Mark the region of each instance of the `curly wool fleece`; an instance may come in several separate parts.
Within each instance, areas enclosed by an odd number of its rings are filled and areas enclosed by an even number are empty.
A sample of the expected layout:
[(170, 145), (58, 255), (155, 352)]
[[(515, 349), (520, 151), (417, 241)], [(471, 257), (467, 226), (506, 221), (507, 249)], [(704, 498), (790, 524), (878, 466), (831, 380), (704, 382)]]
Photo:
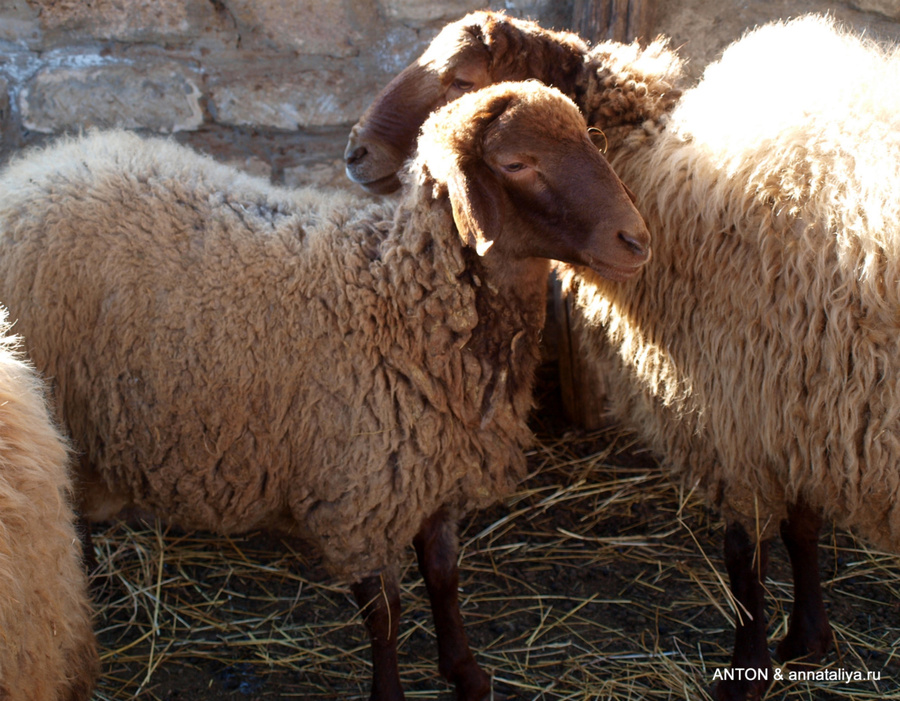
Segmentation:
[[(278, 189), (172, 143), (120, 132), (92, 134), (30, 155), (9, 167), (0, 182), (0, 296), (9, 303), (32, 360), (53, 380), (61, 417), (83, 455), (81, 494), (85, 516), (101, 520), (127, 511), (152, 512), (177, 525), (226, 533), (273, 527), (308, 538), (318, 546), (331, 573), (352, 581), (383, 569), (412, 539), (424, 519), (442, 506), (466, 509), (487, 505), (510, 491), (525, 472), (523, 448), (531, 439), (526, 423), (540, 323), (515, 305), (498, 309), (495, 333), (468, 349), (488, 287), (477, 284), (447, 208), (431, 205), (430, 186), (418, 185), (393, 217), (395, 205), (375, 205), (342, 194)], [(518, 377), (497, 376), (488, 356), (525, 350)], [(535, 327), (526, 341), (520, 330)]]

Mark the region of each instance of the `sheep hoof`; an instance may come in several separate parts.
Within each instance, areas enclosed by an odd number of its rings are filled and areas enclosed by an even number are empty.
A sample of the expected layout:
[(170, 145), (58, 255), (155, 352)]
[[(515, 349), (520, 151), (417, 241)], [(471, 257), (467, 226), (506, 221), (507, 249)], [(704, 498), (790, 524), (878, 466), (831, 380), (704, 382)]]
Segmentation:
[(765, 682), (757, 681), (752, 682), (745, 680), (724, 680), (719, 682), (715, 688), (714, 698), (718, 701), (759, 701), (763, 696), (766, 690), (767, 685)]
[(481, 669), (473, 659), (470, 666), (464, 672), (457, 675), (455, 681), (457, 701), (505, 701), (506, 696), (499, 693), (492, 688), (491, 677)]
[(804, 636), (800, 635), (795, 635), (790, 632), (777, 646), (776, 655), (779, 660), (788, 664), (789, 669), (801, 669), (816, 666), (822, 659), (831, 647), (832, 637), (830, 626), (826, 625), (824, 629)]
[[(466, 697), (466, 700), (470, 698), (474, 701), (508, 701), (509, 695), (498, 689), (489, 688), (484, 694), (480, 696)], [(459, 698), (461, 701), (464, 697), (461, 696)]]

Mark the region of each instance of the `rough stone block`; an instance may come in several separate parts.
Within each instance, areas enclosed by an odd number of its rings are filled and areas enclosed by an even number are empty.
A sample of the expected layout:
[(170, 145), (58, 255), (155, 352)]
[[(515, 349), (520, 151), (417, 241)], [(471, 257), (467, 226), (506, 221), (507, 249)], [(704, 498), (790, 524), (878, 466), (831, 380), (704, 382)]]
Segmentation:
[(0, 76), (0, 127), (5, 122), (9, 115), (9, 84), (7, 80)]
[(486, 3), (473, 0), (380, 0), (385, 14), (391, 20), (421, 24), (431, 23), (437, 21), (452, 21), (460, 18), (469, 12), (483, 8)]
[(173, 63), (132, 65), (112, 63), (98, 66), (48, 68), (37, 73), (26, 85), (18, 97), (24, 126), (37, 132), (52, 133), (75, 127), (96, 125), (106, 127), (145, 128), (156, 131), (167, 132), (195, 129), (204, 121), (200, 102), (200, 92), (193, 76), (181, 66)]
[[(419, 56), (425, 50), (437, 31), (428, 31), (422, 30), (418, 32), (408, 27), (400, 25), (388, 28), (370, 45), (360, 55), (358, 69), (360, 73), (370, 77), (377, 77), (381, 74), (392, 76), (399, 72)], [(380, 84), (375, 87), (380, 89)], [(374, 98), (375, 91), (371, 94)]]
[(885, 16), (896, 20), (900, 20), (900, 0), (852, 0), (851, 4), (861, 10), (869, 12), (876, 12)]
[(225, 0), (225, 4), (235, 21), (241, 37), (241, 46), (248, 48), (263, 48), (307, 54), (317, 54), (335, 57), (347, 57), (358, 53), (357, 45), (363, 40), (357, 28), (357, 20), (350, 11), (350, 3), (337, 3), (332, 0), (307, 0), (303, 2), (285, 2), (281, 0)]
[(9, 96), (9, 86), (6, 80), (0, 77), (0, 145), (5, 141), (9, 125), (9, 107), (10, 103)]
[(40, 24), (47, 38), (55, 44), (66, 43), (83, 38), (129, 42), (152, 42), (181, 44), (195, 40), (202, 35), (230, 31), (236, 39), (233, 23), (217, 3), (206, 0), (93, 0), (89, 3), (82, 0), (28, 0), (39, 9)]
[(23, 1), (12, 2), (0, 0), (0, 40), (28, 46), (39, 46), (41, 38), (40, 28), (37, 9)]
[(342, 70), (315, 69), (303, 71), (255, 76), (239, 74), (210, 88), (210, 112), (217, 123), (239, 126), (252, 125), (287, 130), (347, 124), (351, 124), (357, 120), (371, 96), (356, 89), (355, 81), (348, 78)]

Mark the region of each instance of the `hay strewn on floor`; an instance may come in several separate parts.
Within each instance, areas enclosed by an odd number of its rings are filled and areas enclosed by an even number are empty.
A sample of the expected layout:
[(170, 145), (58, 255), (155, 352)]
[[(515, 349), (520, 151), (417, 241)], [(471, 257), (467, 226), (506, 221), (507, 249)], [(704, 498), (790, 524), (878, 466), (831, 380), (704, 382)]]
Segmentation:
[[(695, 498), (678, 492), (627, 437), (613, 430), (599, 434), (554, 436), (545, 432), (530, 459), (535, 473), (505, 505), (475, 516), (462, 533), (461, 581), (463, 613), (478, 660), (494, 673), (499, 688), (517, 699), (708, 699), (715, 673), (730, 661), (733, 615), (721, 559), (721, 524)], [(238, 539), (115, 526), (93, 535), (100, 569), (95, 578), (104, 671), (96, 699), (367, 699), (370, 668), (366, 635), (348, 590), (329, 581), (315, 563), (297, 551), (298, 545), (260, 534)], [(881, 682), (776, 682), (769, 699), (900, 699), (900, 659), (894, 654), (900, 632), (900, 559), (870, 550), (841, 533), (826, 536), (821, 556), (826, 599), (835, 631), (836, 650), (829, 658), (830, 668), (881, 673)], [(402, 581), (401, 672), (409, 699), (454, 699), (453, 690), (439, 678), (428, 602), (411, 555)], [(770, 575), (770, 630), (782, 636), (790, 609), (790, 578), (784, 549), (775, 546)]]

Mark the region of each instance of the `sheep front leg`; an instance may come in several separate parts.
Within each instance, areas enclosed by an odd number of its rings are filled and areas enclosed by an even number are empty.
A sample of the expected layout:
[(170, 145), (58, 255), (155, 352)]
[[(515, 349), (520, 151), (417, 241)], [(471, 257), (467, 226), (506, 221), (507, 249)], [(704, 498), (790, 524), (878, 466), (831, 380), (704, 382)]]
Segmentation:
[(725, 534), (724, 555), (732, 592), (739, 605), (731, 669), (734, 673), (733, 678), (721, 680), (716, 689), (716, 698), (720, 701), (755, 701), (761, 698), (769, 683), (756, 674), (756, 670), (765, 670), (771, 677), (771, 660), (767, 646), (767, 630), (764, 609), (765, 593), (763, 583), (767, 572), (770, 540), (760, 541), (755, 547), (743, 526), (738, 523), (729, 523)]
[(359, 607), (363, 612), (366, 626), (370, 637), (373, 669), (371, 701), (403, 701), (404, 697), (399, 677), (397, 644), (400, 610), (400, 598), (398, 585), (394, 573), (384, 573), (380, 576), (368, 577), (351, 586)]
[(832, 635), (822, 596), (818, 562), (818, 542), (822, 521), (821, 514), (801, 501), (789, 508), (788, 517), (781, 525), (781, 536), (790, 557), (794, 586), (794, 603), (790, 618), (788, 633), (777, 647), (778, 658), (783, 661), (800, 660), (804, 663), (816, 663), (828, 650), (832, 641)]
[(455, 521), (442, 509), (424, 522), (414, 541), (420, 571), (424, 579), (429, 596), (435, 625), (439, 656), (439, 670), (443, 677), (455, 684), (458, 701), (480, 701), (491, 696), (491, 679), (478, 665), (469, 647), (460, 612), (458, 598), (459, 576), (457, 562), (458, 544)]
[(82, 566), (89, 579), (89, 586), (93, 584), (91, 577), (99, 568), (99, 564), (96, 558), (96, 554), (93, 545), (91, 523), (79, 513), (76, 518), (76, 531), (78, 535), (82, 550)]

